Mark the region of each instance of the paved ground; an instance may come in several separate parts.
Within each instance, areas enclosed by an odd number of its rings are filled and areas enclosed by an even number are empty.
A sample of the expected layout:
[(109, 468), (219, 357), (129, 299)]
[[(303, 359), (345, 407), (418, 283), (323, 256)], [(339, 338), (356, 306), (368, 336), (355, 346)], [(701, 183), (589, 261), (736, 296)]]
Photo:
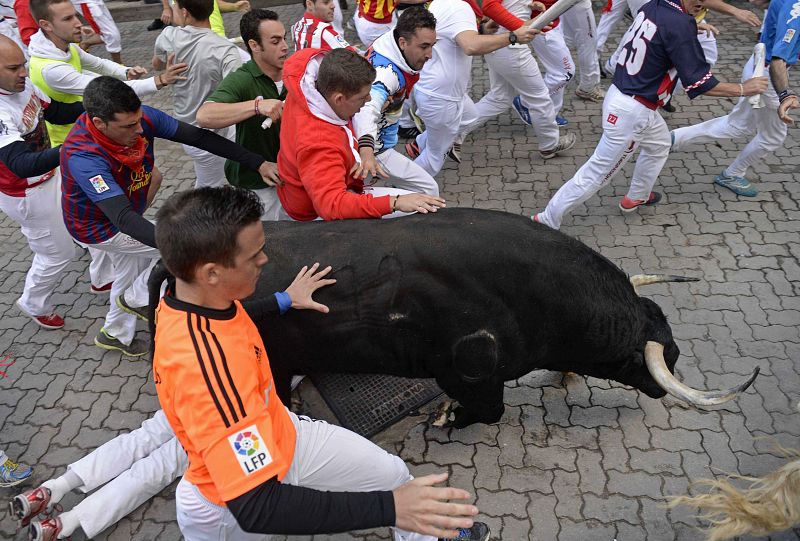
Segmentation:
[[(664, 496), (685, 493), (690, 482), (728, 472), (759, 476), (784, 463), (774, 444), (798, 447), (800, 416), (795, 408), (800, 400), (800, 265), (800, 190), (798, 130), (792, 129), (787, 145), (754, 171), (762, 195), (744, 200), (714, 187), (711, 181), (743, 143), (721, 143), (671, 157), (659, 180), (666, 199), (659, 207), (623, 217), (615, 206), (627, 187), (623, 175), (565, 222), (564, 231), (593, 246), (628, 272), (670, 271), (702, 278), (698, 283), (651, 286), (646, 292), (667, 312), (683, 355), (676, 368), (680, 378), (697, 387), (721, 387), (739, 380), (758, 364), (762, 370), (752, 389), (727, 406), (697, 410), (670, 399), (657, 401), (605, 381), (537, 372), (507, 386), (505, 418), (499, 424), (452, 431), (430, 428), (422, 417), (405, 420), (375, 439), (410, 462), (415, 473), (448, 470), (454, 485), (471, 490), (497, 540), (700, 540), (689, 510), (666, 511)], [(121, 432), (138, 427), (158, 406), (147, 360), (132, 361), (91, 345), (106, 310), (106, 299), (88, 294), (87, 256), (70, 265), (54, 299), (68, 320), (64, 331), (41, 331), (12, 305), (21, 290), (31, 256), (17, 225), (4, 218), (0, 225), (0, 355), (10, 354), (17, 362), (0, 375), (0, 442), (10, 455), (37, 465), (31, 486), (63, 471), (65, 466)], [(543, 207), (550, 196), (590, 154), (599, 137), (599, 105), (574, 100), (570, 91), (565, 112), (581, 141), (569, 155), (544, 163), (537, 157), (531, 132), (509, 114), (499, 116), (465, 144), (463, 164), (449, 164), (439, 178), (449, 203), (528, 214)], [(112, 540), (178, 539), (172, 486), (98, 538)], [(722, 28), (719, 74), (726, 79), (736, 78), (752, 47), (751, 33), (718, 16), (712, 21)], [(191, 164), (176, 144), (158, 142), (158, 162), (166, 181), (160, 198), (192, 184)], [(681, 95), (669, 125), (684, 125), (727, 112), (733, 100), (702, 98), (691, 104)], [(126, 61), (147, 64), (156, 34), (144, 31), (145, 22), (122, 24)], [(482, 60), (475, 59), (473, 96), (480, 97), (488, 87)], [(0, 539), (21, 539), (4, 508), (0, 508)], [(389, 538), (386, 531), (314, 539)], [(171, 110), (171, 95), (166, 91), (146, 102)], [(299, 5), (278, 9), (284, 22), (299, 18)], [(771, 539), (800, 539), (800, 528)], [(81, 499), (72, 495), (63, 501), (68, 509)], [(0, 497), (7, 498), (15, 492), (4, 488)], [(236, 15), (226, 23), (235, 30)]]

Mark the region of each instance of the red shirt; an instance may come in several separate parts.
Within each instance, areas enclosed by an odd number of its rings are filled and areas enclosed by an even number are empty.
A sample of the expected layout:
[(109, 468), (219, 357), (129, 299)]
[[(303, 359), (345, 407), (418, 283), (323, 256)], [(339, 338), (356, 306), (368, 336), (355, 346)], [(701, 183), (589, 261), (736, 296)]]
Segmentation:
[(320, 113), (320, 109), (329, 108), (320, 94), (312, 89), (307, 97), (308, 86), (301, 83), (304, 78), (312, 84), (316, 81), (316, 71), (323, 52), (318, 49), (304, 49), (289, 57), (284, 66), (283, 79), (289, 92), (283, 109), (278, 160), (278, 170), (283, 183), (276, 189), (283, 208), (295, 220), (309, 221), (320, 217), (325, 220), (360, 218), (379, 218), (391, 212), (389, 196), (374, 197), (363, 193), (363, 181), (352, 177), (349, 172), (359, 159), (357, 141), (350, 122), (345, 122), (333, 116)]

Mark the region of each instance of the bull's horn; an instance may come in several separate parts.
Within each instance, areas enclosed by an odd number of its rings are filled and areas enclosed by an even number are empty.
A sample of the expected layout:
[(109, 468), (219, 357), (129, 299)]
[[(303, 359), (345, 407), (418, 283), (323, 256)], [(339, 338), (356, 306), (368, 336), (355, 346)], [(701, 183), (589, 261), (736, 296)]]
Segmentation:
[(744, 383), (726, 390), (712, 391), (700, 391), (689, 387), (676, 379), (667, 367), (663, 354), (664, 346), (658, 342), (648, 341), (645, 347), (644, 355), (649, 372), (661, 388), (670, 394), (691, 404), (701, 406), (710, 406), (722, 404), (732, 399), (739, 393), (749, 387), (759, 373), (760, 367), (756, 366), (751, 376)]
[(630, 277), (630, 281), (634, 288), (641, 286), (667, 282), (690, 282), (699, 281), (698, 278), (670, 275), (657, 274), (657, 275), (639, 274)]

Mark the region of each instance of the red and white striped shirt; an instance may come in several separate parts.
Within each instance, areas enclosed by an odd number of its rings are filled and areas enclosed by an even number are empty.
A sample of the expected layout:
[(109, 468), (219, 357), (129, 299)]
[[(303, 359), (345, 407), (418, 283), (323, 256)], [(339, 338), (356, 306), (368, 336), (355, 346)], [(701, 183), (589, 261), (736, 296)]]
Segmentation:
[(340, 48), (346, 48), (358, 52), (343, 37), (338, 34), (331, 24), (320, 19), (314, 16), (309, 12), (305, 12), (302, 18), (292, 26), (292, 33), (295, 45), (295, 51), (308, 48), (320, 49), (324, 51)]

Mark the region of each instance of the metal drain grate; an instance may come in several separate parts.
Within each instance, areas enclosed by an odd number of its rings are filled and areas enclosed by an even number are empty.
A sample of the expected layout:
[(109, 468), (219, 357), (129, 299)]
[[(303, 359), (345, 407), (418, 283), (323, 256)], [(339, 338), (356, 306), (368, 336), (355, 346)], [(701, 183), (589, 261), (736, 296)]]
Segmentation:
[(411, 379), (384, 375), (362, 374), (318, 374), (310, 377), (314, 385), (343, 426), (365, 437), (370, 437), (439, 396), (442, 392), (433, 379)]

